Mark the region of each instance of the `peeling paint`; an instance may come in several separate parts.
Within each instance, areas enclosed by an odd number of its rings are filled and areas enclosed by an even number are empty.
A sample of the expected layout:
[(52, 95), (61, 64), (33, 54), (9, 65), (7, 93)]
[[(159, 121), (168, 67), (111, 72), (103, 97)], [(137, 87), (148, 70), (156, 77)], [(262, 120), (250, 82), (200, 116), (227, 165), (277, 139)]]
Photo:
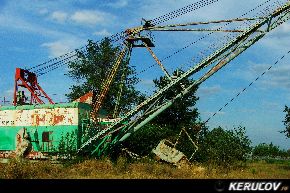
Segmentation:
[(78, 125), (78, 108), (67, 108), (63, 109), (59, 108), (57, 109), (49, 109), (27, 110), (18, 111), (12, 110), (8, 110), (0, 111), (0, 127), (3, 126), (50, 126), (59, 125), (57, 126), (64, 125)]

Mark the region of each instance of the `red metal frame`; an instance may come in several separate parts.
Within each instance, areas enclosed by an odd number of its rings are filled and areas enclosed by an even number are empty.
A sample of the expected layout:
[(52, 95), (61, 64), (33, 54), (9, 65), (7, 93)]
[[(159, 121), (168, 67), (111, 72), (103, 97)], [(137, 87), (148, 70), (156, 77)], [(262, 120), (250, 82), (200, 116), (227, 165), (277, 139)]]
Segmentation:
[(44, 102), (40, 97), (42, 96), (46, 98), (49, 102), (50, 104), (54, 104), (54, 102), (52, 100), (44, 91), (40, 86), (37, 81), (37, 77), (36, 74), (20, 68), (16, 68), (15, 79), (14, 98), (14, 99), (13, 103), (15, 107), (17, 104), (17, 98), (18, 86), (26, 88), (31, 94), (30, 103), (31, 104), (37, 103), (42, 104), (44, 104)]

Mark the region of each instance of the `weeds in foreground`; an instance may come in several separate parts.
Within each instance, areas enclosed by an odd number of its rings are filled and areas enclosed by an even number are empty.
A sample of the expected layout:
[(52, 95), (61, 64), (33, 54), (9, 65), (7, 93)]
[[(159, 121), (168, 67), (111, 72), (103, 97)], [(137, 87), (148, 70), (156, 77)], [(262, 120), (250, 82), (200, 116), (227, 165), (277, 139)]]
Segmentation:
[(206, 179), (227, 178), (252, 179), (283, 178), (290, 179), (290, 171), (289, 162), (269, 163), (262, 161), (250, 162), (246, 165), (228, 169), (211, 165), (204, 166), (197, 163), (182, 167), (179, 168), (169, 164), (157, 162), (150, 159), (144, 159), (136, 161), (129, 160), (125, 157), (120, 157), (114, 162), (113, 162), (107, 158), (97, 160), (95, 159), (83, 159), (73, 163), (67, 164), (60, 162), (59, 164), (55, 164), (48, 161), (33, 161), (12, 159), (7, 163), (0, 163), (0, 178), (3, 179), (89, 179), (168, 179)]

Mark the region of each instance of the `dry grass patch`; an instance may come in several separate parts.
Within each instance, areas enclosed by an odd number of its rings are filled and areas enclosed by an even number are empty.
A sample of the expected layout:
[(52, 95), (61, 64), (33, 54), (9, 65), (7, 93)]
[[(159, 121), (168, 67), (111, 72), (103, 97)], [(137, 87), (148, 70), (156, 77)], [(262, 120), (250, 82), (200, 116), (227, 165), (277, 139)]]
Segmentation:
[(157, 162), (150, 160), (143, 160), (136, 162), (130, 162), (125, 158), (121, 157), (114, 163), (107, 159), (97, 160), (93, 159), (89, 160), (85, 160), (78, 163), (70, 164), (54, 164), (48, 161), (33, 162), (25, 160), (12, 160), (8, 163), (0, 164), (0, 178), (3, 179), (224, 179), (228, 178), (245, 179), (290, 179), (290, 165), (289, 161), (284, 163), (267, 163), (262, 161), (246, 164), (248, 165), (229, 170), (219, 167), (206, 167), (196, 164), (185, 166), (179, 168), (170, 164)]

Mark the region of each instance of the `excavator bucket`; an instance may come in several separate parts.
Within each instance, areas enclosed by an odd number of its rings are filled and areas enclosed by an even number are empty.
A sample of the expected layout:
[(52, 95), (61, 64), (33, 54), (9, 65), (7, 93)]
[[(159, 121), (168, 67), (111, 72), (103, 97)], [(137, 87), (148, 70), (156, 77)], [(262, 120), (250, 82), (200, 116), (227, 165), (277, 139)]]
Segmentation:
[(155, 147), (152, 151), (158, 158), (162, 160), (170, 163), (175, 165), (179, 165), (180, 162), (184, 160), (187, 160), (187, 157), (180, 151), (173, 147), (173, 143), (165, 139), (164, 139), (160, 141), (156, 148)]

